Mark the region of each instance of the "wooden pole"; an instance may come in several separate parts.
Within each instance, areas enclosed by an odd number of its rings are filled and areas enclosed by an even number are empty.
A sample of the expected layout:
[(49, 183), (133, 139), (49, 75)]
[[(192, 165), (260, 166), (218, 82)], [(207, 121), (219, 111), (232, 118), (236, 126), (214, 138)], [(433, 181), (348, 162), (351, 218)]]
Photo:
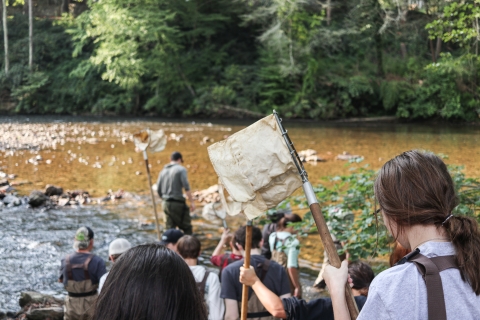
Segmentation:
[(151, 196), (154, 210), (156, 225), (157, 237), (160, 242), (161, 237), (160, 233), (158, 216), (155, 199), (154, 194), (152, 189), (151, 176), (150, 172), (148, 158), (147, 153), (144, 149), (143, 153), (144, 161), (145, 159), (146, 168)]
[[(325, 250), (327, 253), (330, 264), (339, 269), (341, 265), (341, 261), (330, 233), (327, 226), (325, 219), (321, 211), (320, 205), (317, 203), (313, 203), (309, 206), (311, 211), (314, 219)], [(357, 319), (359, 313), (351, 288), (347, 282), (345, 293), (347, 306), (349, 310), (350, 314), (351, 320)]]
[[(251, 253), (250, 255), (252, 240), (252, 221), (248, 219), (246, 229), (245, 245), (244, 268), (247, 268), (246, 269), (250, 268), (250, 259)], [(242, 290), (242, 295), (241, 316), (241, 320), (245, 320), (247, 319), (248, 307), (248, 296), (249, 288), (248, 286), (244, 284)]]
[[(280, 130), (293, 161), (302, 179), (304, 192), (308, 203), (316, 224), (317, 228), (325, 249), (327, 253), (330, 264), (336, 268), (340, 268), (341, 262), (335, 247), (333, 240), (331, 236), (324, 217), (312, 186), (308, 179), (308, 176), (289, 136), (282, 124), (282, 120), (274, 109), (273, 112)], [(359, 312), (350, 286), (346, 283), (346, 302), (350, 314), (350, 318), (353, 320), (357, 319)]]

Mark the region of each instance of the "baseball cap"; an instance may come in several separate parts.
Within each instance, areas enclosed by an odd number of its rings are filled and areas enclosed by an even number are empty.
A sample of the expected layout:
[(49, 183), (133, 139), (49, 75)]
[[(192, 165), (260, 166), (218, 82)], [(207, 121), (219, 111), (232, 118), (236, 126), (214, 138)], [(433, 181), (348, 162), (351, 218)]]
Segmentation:
[(180, 238), (184, 236), (183, 232), (179, 230), (175, 229), (168, 229), (170, 230), (166, 230), (162, 235), (162, 239), (160, 242), (160, 244), (165, 245), (169, 243), (177, 243)]
[(181, 159), (183, 163), (183, 158), (181, 153), (177, 151), (176, 151), (172, 153), (171, 156), (171, 160), (174, 161), (179, 161), (177, 160)]
[(83, 249), (87, 249), (89, 244), (90, 240), (94, 238), (94, 233), (91, 228), (84, 226), (79, 228), (76, 232), (75, 237), (73, 248), (76, 250)]
[(121, 238), (117, 238), (110, 243), (109, 248), (109, 256), (112, 255), (118, 255), (123, 253), (130, 249), (132, 247), (129, 241), (125, 239)]

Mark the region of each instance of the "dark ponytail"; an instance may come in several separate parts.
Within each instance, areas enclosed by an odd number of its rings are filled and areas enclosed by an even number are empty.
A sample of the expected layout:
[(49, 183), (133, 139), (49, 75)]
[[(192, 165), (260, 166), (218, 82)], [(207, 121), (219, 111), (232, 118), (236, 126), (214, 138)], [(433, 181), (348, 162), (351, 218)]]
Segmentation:
[(385, 163), (380, 170), (374, 185), (375, 196), (384, 215), (390, 220), (395, 222), (397, 227), (397, 237), (405, 227), (416, 225), (434, 225), (438, 228), (444, 227), (447, 235), (454, 246), (456, 251), (456, 258), (463, 280), (468, 282), (476, 294), (480, 296), (480, 234), (477, 222), (472, 218), (464, 216), (449, 216), (458, 204), (458, 200), (455, 190), (453, 181), (444, 162), (437, 156), (431, 153), (417, 150), (412, 150), (403, 153)]
[(480, 264), (480, 233), (477, 221), (473, 218), (465, 216), (452, 216), (444, 225), (445, 228), (450, 239), (456, 250), (456, 261), (461, 272), (462, 279), (469, 282), (476, 295), (480, 295), (480, 274), (479, 270)]
[(299, 215), (295, 214), (287, 214), (277, 222), (277, 230), (282, 230), (288, 227), (288, 224), (291, 223), (301, 222), (302, 220), (302, 219)]

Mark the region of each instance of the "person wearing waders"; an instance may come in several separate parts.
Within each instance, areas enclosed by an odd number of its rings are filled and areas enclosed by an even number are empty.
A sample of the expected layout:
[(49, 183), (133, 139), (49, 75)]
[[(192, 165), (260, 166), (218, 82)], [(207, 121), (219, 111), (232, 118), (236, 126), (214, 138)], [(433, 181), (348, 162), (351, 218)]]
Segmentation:
[[(261, 253), (261, 248), (263, 243), (262, 234), (259, 228), (252, 227), (251, 264), (261, 282), (274, 294), (282, 298), (287, 298), (291, 296), (289, 280), (288, 276), (284, 268), (276, 262), (266, 259)], [(221, 283), (221, 297), (225, 299), (225, 308), (226, 306), (225, 320), (235, 320), (239, 319), (242, 299), (242, 284), (239, 282), (240, 270), (244, 263), (243, 259), (232, 263), (223, 269)], [(248, 314), (247, 316), (249, 320), (272, 320), (277, 318), (273, 317), (261, 303), (259, 299), (250, 287), (248, 295)], [(244, 257), (245, 254), (246, 232), (246, 227), (242, 226), (235, 232), (234, 239), (235, 244)]]
[(67, 293), (65, 300), (65, 305), (64, 320), (85, 320), (90, 319), (93, 313), (93, 305), (98, 295), (97, 290), (100, 278), (106, 273), (105, 262), (99, 257), (91, 253), (94, 245), (94, 234), (91, 228), (87, 227), (81, 227), (76, 232), (73, 246), (75, 253), (66, 256), (61, 262), (59, 282), (63, 283)]
[[(166, 219), (166, 229), (174, 229), (177, 227), (182, 230), (185, 234), (190, 235), (192, 234), (192, 229), (190, 213), (195, 210), (195, 205), (190, 190), (190, 186), (187, 177), (187, 170), (181, 165), (183, 162), (183, 158), (180, 152), (173, 152), (170, 159), (171, 161), (160, 173), (157, 182), (157, 191), (159, 195), (163, 200), (162, 204)], [(181, 189), (185, 189), (186, 194), (190, 203), (190, 209), (187, 205)]]

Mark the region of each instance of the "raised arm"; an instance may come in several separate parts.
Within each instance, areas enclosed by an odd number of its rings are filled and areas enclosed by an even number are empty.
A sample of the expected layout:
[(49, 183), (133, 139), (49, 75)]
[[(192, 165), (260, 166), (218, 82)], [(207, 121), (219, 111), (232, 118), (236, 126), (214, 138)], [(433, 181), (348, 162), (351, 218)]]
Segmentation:
[(323, 276), (329, 290), (331, 296), (333, 309), (334, 311), (334, 316), (336, 320), (350, 320), (350, 314), (348, 310), (345, 298), (345, 284), (347, 283), (348, 275), (348, 263), (346, 259), (342, 263), (340, 268), (336, 268), (330, 265), (326, 266)]
[(246, 285), (251, 286), (254, 291), (262, 304), (273, 316), (279, 318), (286, 319), (286, 315), (283, 304), (280, 298), (274, 293), (267, 288), (260, 280), (257, 276), (255, 272), (253, 266), (246, 270), (243, 266), (240, 269), (240, 282)]
[(217, 256), (222, 254), (224, 246), (226, 245), (228, 241), (231, 236), (229, 229), (225, 229), (222, 234), (221, 238), (217, 246), (212, 254), (212, 256)]

